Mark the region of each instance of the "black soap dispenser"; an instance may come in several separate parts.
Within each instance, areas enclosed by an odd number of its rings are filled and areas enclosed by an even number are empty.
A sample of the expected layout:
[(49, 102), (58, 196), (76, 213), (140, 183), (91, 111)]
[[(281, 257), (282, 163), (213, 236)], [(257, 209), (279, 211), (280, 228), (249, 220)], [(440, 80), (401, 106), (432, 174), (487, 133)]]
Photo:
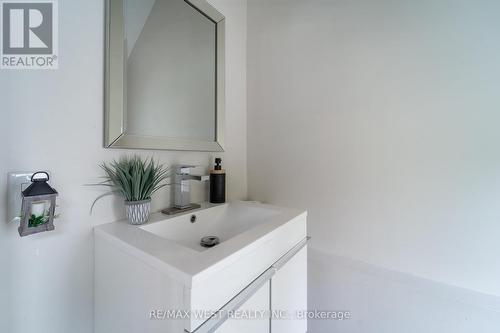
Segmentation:
[(221, 162), (222, 162), (221, 158), (215, 158), (215, 164), (214, 169), (210, 171), (210, 203), (224, 203), (226, 200), (226, 189), (225, 191), (226, 174), (225, 170), (221, 166)]

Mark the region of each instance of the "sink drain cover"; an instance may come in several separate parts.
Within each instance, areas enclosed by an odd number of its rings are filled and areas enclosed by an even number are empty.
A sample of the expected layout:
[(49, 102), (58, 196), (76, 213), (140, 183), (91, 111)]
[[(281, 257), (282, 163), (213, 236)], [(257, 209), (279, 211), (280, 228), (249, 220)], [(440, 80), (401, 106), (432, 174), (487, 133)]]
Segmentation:
[(200, 244), (201, 246), (209, 248), (214, 246), (220, 243), (220, 239), (216, 236), (206, 236), (201, 239)]

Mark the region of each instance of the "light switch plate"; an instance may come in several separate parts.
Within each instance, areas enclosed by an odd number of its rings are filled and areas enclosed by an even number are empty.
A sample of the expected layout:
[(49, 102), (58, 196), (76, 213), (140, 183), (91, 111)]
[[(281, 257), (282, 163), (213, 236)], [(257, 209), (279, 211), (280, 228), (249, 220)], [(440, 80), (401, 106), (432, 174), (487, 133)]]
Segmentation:
[(8, 221), (13, 222), (19, 223), (22, 204), (22, 197), (21, 192), (27, 188), (31, 183), (31, 176), (36, 172), (9, 172), (8, 175), (8, 185), (7, 196), (8, 200), (7, 207)]

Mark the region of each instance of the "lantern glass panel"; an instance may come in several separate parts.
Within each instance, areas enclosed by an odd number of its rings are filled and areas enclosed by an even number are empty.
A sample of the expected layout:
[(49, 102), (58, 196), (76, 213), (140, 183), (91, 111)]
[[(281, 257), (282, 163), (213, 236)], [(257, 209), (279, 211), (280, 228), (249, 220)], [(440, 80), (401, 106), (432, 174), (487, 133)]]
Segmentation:
[(50, 212), (51, 200), (39, 200), (31, 203), (28, 222), (28, 227), (30, 228), (37, 227), (44, 224), (48, 222), (50, 217)]

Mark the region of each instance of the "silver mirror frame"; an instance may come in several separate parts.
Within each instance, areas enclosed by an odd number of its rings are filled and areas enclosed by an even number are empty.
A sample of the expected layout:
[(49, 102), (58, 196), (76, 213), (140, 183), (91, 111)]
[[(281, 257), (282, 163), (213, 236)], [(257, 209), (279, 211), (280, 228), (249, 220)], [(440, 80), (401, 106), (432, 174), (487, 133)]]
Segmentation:
[(124, 11), (123, 0), (105, 0), (105, 28), (104, 105), (104, 148), (143, 149), (173, 150), (186, 151), (204, 151), (213, 152), (224, 151), (225, 101), (225, 17), (205, 0), (183, 0), (216, 24), (216, 99), (215, 142), (174, 138), (133, 135), (126, 133), (126, 121), (125, 105), (126, 101), (125, 52), (126, 45), (124, 35)]

